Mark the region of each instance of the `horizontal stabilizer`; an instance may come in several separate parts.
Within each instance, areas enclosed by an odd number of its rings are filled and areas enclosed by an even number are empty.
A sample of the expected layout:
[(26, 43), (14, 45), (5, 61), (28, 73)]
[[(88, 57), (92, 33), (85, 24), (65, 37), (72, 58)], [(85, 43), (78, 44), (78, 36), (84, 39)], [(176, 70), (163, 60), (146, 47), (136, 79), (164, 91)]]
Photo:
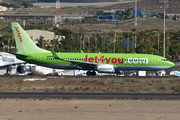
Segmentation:
[(15, 53), (7, 52), (16, 56), (27, 57), (29, 56), (27, 55), (26, 55)]

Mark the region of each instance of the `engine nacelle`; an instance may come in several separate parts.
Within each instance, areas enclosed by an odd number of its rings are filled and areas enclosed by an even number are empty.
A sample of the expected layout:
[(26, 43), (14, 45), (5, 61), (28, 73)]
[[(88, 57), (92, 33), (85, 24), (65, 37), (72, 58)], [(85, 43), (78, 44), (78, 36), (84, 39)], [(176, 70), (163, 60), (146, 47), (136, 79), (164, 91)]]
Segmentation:
[(97, 69), (98, 73), (114, 73), (115, 71), (115, 69), (113, 65), (103, 64), (101, 64), (97, 66)]
[(26, 66), (22, 65), (17, 67), (17, 72), (20, 73), (25, 73), (27, 69), (26, 70)]

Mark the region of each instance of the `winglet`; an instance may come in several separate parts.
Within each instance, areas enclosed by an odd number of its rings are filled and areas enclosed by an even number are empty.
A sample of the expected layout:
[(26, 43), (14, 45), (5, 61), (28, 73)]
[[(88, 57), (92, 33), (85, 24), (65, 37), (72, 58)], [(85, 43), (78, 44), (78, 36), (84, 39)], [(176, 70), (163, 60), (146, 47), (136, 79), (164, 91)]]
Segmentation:
[(53, 49), (51, 49), (51, 51), (55, 59), (57, 59), (64, 60), (60, 58), (59, 58), (57, 54), (55, 53)]
[(85, 53), (81, 50), (80, 49), (81, 53)]

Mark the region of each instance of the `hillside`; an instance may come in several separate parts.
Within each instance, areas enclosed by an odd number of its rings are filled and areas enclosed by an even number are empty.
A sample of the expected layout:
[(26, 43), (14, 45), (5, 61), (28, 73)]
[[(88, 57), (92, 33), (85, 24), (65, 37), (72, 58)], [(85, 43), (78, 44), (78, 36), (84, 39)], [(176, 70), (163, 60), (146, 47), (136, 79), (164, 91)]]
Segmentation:
[[(159, 0), (140, 0), (140, 2), (138, 2), (138, 10), (141, 10), (147, 12), (151, 12), (162, 13), (163, 11), (162, 7), (160, 7), (160, 5)], [(173, 0), (169, 1), (169, 8), (166, 9), (166, 13), (169, 14), (180, 13), (180, 0)], [(120, 4), (109, 6), (97, 8), (100, 9), (123, 9), (134, 8), (134, 4), (133, 2), (131, 3)], [(109, 0), (59, 0), (62, 2), (71, 2), (78, 3), (83, 2), (87, 3), (94, 2), (109, 2)], [(3, 2), (7, 3), (18, 2), (22, 2), (26, 1), (34, 3), (35, 2), (37, 1), (35, 0), (5, 0), (7, 1), (3, 0)], [(54, 2), (57, 0), (36, 0), (39, 2)], [(133, 0), (111, 0), (111, 2), (124, 1), (135, 1)], [(97, 11), (96, 7), (91, 11), (93, 12)]]
[[(106, 0), (59, 0), (62, 2), (68, 2), (81, 3), (81, 2), (84, 3), (98, 2), (114, 2), (123, 1), (127, 1), (125, 0), (110, 0), (112, 1)], [(37, 1), (35, 0), (5, 0), (7, 1), (3, 0), (3, 2), (7, 3), (12, 2), (25, 2), (26, 1), (34, 3)], [(56, 2), (56, 0), (36, 0), (39, 2)]]
[[(151, 12), (162, 13), (163, 11), (163, 9), (159, 6), (161, 6), (159, 2), (159, 0), (140, 0), (142, 1), (138, 2), (138, 10), (141, 10), (147, 12)], [(169, 14), (175, 14), (173, 13), (179, 14), (180, 12), (180, 0), (169, 0), (169, 8), (166, 9), (166, 13)], [(134, 8), (135, 4), (134, 6), (134, 3), (126, 3), (124, 4), (119, 4), (106, 7), (106, 9), (121, 9)]]
[[(85, 29), (86, 30), (100, 30), (104, 32), (109, 32), (109, 33), (115, 30), (117, 30), (122, 33), (122, 32), (126, 31), (131, 32), (131, 29), (135, 28), (134, 27), (134, 22), (126, 24), (104, 24), (106, 23), (98, 24), (84, 24), (71, 26), (67, 25), (63, 26), (65, 28), (72, 30), (73, 32), (77, 32), (77, 29), (81, 27)], [(143, 31), (150, 29), (156, 29), (163, 30), (163, 19), (150, 18), (140, 21), (138, 21), (138, 27), (137, 25), (136, 29), (138, 32)], [(173, 29), (180, 30), (180, 21), (166, 20), (166, 29), (169, 30)]]

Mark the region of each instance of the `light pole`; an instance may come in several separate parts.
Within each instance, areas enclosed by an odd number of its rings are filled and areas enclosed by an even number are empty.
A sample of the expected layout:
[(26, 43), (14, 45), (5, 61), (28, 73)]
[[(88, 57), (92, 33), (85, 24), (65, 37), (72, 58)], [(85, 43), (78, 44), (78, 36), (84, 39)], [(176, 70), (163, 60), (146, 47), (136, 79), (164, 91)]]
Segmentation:
[(95, 38), (96, 50), (97, 53), (97, 38)]
[(80, 38), (80, 49), (81, 51), (81, 46), (82, 36)]
[(10, 39), (8, 39), (8, 53), (9, 51), (9, 45)]
[(91, 35), (87, 36), (85, 35), (86, 38), (88, 38), (88, 42), (89, 54), (90, 52), (90, 39)]
[(3, 53), (4, 51), (4, 42), (2, 42), (3, 48)]
[(95, 33), (95, 41), (96, 51), (94, 52), (97, 52), (97, 43), (96, 32), (91, 32), (94, 33)]
[(129, 50), (129, 33), (128, 35), (127, 46), (127, 54)]
[(89, 54), (90, 52), (90, 36), (88, 37), (89, 49)]
[(103, 47), (103, 51), (105, 54), (105, 42), (108, 38), (108, 34), (107, 36), (106, 34), (103, 40), (103, 45), (104, 43)]
[(169, 36), (167, 39), (167, 56), (168, 54), (168, 42), (170, 38)]
[(136, 41), (137, 37), (136, 36), (136, 32), (135, 35), (135, 50), (136, 48)]
[(103, 50), (103, 34), (102, 36), (102, 52)]
[(118, 30), (115, 31), (114, 42), (114, 54), (115, 52), (115, 48), (117, 36), (117, 34), (116, 34)]
[(115, 54), (115, 50), (116, 38), (116, 34), (115, 32), (114, 41), (114, 52)]
[(137, 0), (135, 0), (135, 26), (137, 26)]
[(135, 32), (133, 32), (134, 40), (132, 42), (132, 48), (136, 49), (136, 36)]
[(43, 44), (42, 42), (42, 47), (44, 50), (44, 39), (42, 39)]
[(85, 47), (84, 43), (85, 45), (84, 40), (84, 36), (83, 39), (83, 51), (84, 49), (84, 45)]
[(168, 8), (169, 7), (168, 0), (159, 0), (159, 1), (162, 5), (164, 9), (164, 35), (163, 48), (163, 57), (165, 57), (165, 8)]
[(159, 40), (160, 34), (156, 34), (158, 35), (158, 55), (159, 53)]

